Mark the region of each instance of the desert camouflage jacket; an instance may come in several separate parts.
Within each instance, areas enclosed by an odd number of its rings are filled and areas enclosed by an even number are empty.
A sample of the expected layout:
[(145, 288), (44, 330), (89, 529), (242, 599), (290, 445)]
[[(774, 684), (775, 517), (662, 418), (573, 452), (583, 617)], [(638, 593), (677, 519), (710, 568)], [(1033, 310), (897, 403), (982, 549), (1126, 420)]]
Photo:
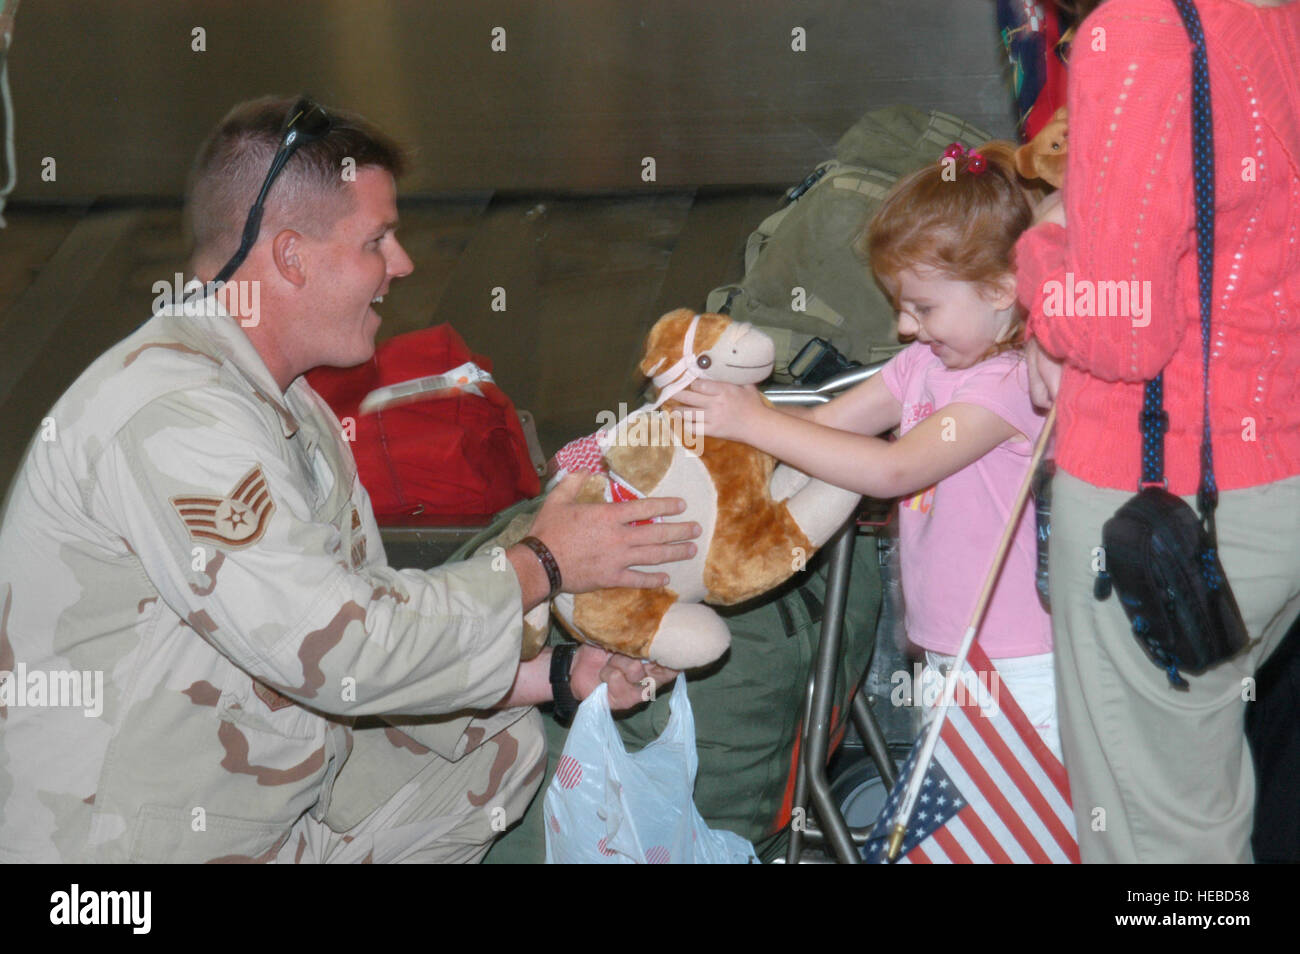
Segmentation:
[(439, 756), (452, 760), (523, 713), (517, 709), (476, 719), (464, 710), (493, 704), (510, 690), (521, 648), (520, 590), (513, 572), (484, 557), (427, 573), (388, 568), (369, 503), (334, 415), (301, 377), (282, 395), (244, 333), (226, 314), (179, 314), (161, 312), (95, 362), (60, 399), (33, 440), (6, 502), (0, 534), (0, 860), (235, 860), (268, 854), (305, 810), (324, 818), (335, 778), (352, 748), (354, 717), (368, 715), (442, 716), (407, 732)]

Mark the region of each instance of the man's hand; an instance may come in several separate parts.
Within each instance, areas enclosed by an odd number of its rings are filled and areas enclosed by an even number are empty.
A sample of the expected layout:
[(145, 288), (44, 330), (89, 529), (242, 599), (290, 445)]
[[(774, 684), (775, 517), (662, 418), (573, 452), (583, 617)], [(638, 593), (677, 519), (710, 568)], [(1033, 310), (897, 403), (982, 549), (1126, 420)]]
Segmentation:
[[(582, 644), (576, 653), (570, 675), (570, 685), (576, 699), (583, 700), (603, 681), (608, 685), (608, 694), (611, 710), (618, 711), (632, 708), (653, 698), (653, 694), (675, 679), (678, 673), (654, 663), (612, 653), (594, 646)], [(654, 680), (654, 686), (644, 682), (647, 677)]]
[(1031, 400), (1034, 405), (1044, 409), (1052, 406), (1055, 402), (1061, 378), (1063, 361), (1053, 357), (1043, 351), (1037, 340), (1031, 337), (1025, 348)]
[[(567, 476), (552, 492), (536, 516), (531, 532), (552, 551), (560, 567), (564, 592), (577, 593), (612, 587), (651, 588), (668, 584), (668, 574), (634, 571), (628, 568), (684, 560), (696, 555), (695, 544), (687, 542), (701, 533), (699, 524), (692, 522), (664, 522), (633, 526), (634, 522), (679, 514), (686, 508), (681, 498), (650, 498), (622, 503), (577, 503), (575, 499), (589, 474), (577, 473)], [(537, 562), (530, 552), (527, 558)]]
[(763, 419), (770, 410), (755, 385), (738, 385), (705, 380), (696, 380), (689, 389), (679, 392), (674, 399), (691, 409), (683, 413), (684, 424), (695, 434), (753, 444), (756, 432), (761, 430)]

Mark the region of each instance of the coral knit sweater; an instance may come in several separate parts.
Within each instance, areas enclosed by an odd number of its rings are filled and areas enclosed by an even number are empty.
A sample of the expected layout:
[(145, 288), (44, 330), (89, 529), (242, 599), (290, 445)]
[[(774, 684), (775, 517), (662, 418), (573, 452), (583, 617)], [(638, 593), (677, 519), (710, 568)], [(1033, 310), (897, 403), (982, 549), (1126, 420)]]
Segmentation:
[[(1166, 436), (1166, 476), (1172, 493), (1193, 495), (1199, 482), (1202, 379), (1191, 151), (1190, 43), (1172, 0), (1108, 0), (1082, 24), (1072, 48), (1068, 79), (1069, 147), (1065, 191), (1066, 228), (1046, 223), (1025, 232), (1015, 248), (1019, 297), (1029, 311), (1028, 330), (1048, 352), (1066, 359), (1058, 397), (1058, 466), (1077, 477), (1101, 487), (1135, 490), (1140, 471), (1139, 415), (1144, 382), (1164, 370), (1164, 400), (1171, 424)], [(1242, 0), (1197, 0), (1208, 50), (1216, 172), (1215, 246), (1210, 371), (1210, 410), (1215, 472), (1221, 490), (1261, 485), (1300, 473), (1300, 2), (1260, 9)], [(1145, 314), (1114, 315), (1107, 291), (1089, 303), (1080, 283), (1150, 282)], [(1075, 308), (1063, 301), (1073, 286)], [(1053, 281), (1063, 293), (1053, 302)]]

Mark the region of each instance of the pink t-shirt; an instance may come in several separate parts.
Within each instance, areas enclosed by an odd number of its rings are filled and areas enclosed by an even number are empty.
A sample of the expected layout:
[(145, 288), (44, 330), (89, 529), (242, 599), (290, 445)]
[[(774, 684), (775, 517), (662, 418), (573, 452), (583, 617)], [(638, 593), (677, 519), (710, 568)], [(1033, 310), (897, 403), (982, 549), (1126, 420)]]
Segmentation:
[[(1029, 439), (1006, 441), (969, 466), (900, 502), (900, 561), (909, 640), (922, 648), (946, 654), (955, 653), (966, 630), (1028, 466), (1032, 450), (1045, 420), (1031, 404), (1025, 360), (1016, 352), (1003, 353), (967, 369), (949, 370), (924, 343), (916, 342), (899, 353), (881, 370), (884, 382), (902, 406), (900, 433), (905, 434), (923, 419), (953, 403), (975, 404), (997, 414)], [(1037, 557), (1034, 511), (1031, 500), (1025, 507), (977, 638), (989, 658), (1024, 656), (1049, 652), (1052, 647), (1050, 616), (1039, 603), (1035, 581)]]

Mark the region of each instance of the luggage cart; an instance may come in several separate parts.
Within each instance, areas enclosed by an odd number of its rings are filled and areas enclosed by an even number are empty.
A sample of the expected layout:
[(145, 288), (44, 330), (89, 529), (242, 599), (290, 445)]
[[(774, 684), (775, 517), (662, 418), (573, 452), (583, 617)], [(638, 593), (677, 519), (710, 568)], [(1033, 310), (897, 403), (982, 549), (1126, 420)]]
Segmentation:
[[(869, 829), (850, 829), (832, 793), (827, 770), (832, 725), (832, 703), (839, 662), (853, 548), (860, 527), (878, 526), (884, 521), (864, 520), (855, 514), (825, 546), (830, 551), (826, 597), (817, 654), (805, 691), (800, 756), (796, 766), (791, 835), (785, 861), (791, 864), (806, 860), (810, 848), (827, 847), (839, 863), (860, 863), (857, 846), (865, 842)], [(492, 520), (487, 515), (458, 519), (440, 518), (436, 524), (417, 514), (408, 519), (387, 524), (380, 529), (392, 565), (427, 567), (439, 565), (464, 543), (482, 531)], [(897, 774), (883, 730), (867, 702), (863, 685), (869, 660), (863, 660), (863, 672), (851, 697), (850, 716), (882, 780), (891, 788)], [(814, 388), (773, 387), (764, 392), (773, 403), (809, 406), (827, 402), (836, 394), (874, 375), (886, 362), (881, 362), (841, 374)], [(519, 412), (535, 458), (540, 458), (530, 414)]]
[[(796, 769), (790, 838), (785, 861), (791, 865), (803, 862), (810, 846), (828, 848), (839, 863), (860, 864), (859, 848), (870, 835), (871, 828), (850, 829), (832, 793), (827, 767), (832, 731), (832, 699), (838, 669), (849, 574), (854, 547), (860, 526), (882, 526), (884, 521), (860, 520), (855, 514), (827, 544), (830, 551), (826, 599), (817, 654), (806, 691), (800, 753)], [(850, 716), (881, 778), (892, 789), (897, 772), (883, 731), (863, 693), (868, 661), (863, 661), (863, 672), (851, 695)], [(763, 392), (775, 404), (810, 406), (828, 402), (833, 396), (875, 375), (887, 363), (882, 361), (835, 376), (813, 388), (770, 387)]]

